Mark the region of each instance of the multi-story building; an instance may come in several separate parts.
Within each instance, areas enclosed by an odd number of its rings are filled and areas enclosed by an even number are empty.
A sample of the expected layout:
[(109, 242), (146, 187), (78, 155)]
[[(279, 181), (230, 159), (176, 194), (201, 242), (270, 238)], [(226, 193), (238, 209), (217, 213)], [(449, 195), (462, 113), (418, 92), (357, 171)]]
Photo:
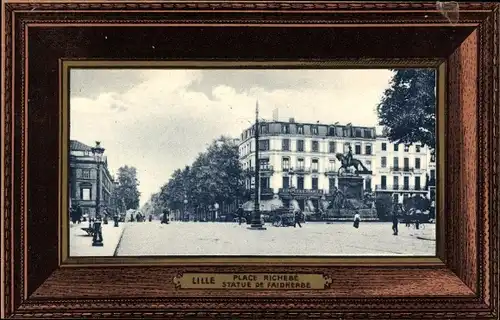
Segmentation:
[[(288, 122), (278, 121), (266, 121), (259, 124), (260, 197), (264, 200), (279, 197), (286, 207), (292, 199), (296, 200), (301, 208), (316, 208), (320, 199), (326, 199), (338, 185), (338, 170), (341, 162), (336, 158), (336, 153), (345, 153), (350, 145), (354, 157), (362, 162), (372, 174), (361, 174), (364, 180), (364, 191), (374, 191), (378, 193), (389, 193), (397, 202), (402, 203), (405, 198), (420, 194), (433, 199), (435, 194), (435, 180), (436, 170), (435, 159), (428, 147), (417, 144), (408, 145), (391, 143), (386, 136), (377, 136), (375, 127), (366, 127), (351, 125), (308, 123), (296, 123), (292, 117)], [(240, 162), (244, 170), (248, 172), (246, 187), (251, 190), (254, 188), (255, 154), (255, 124), (242, 132), (239, 146)]]
[[(97, 192), (101, 193), (99, 201), (102, 208), (109, 208), (113, 205), (111, 196), (114, 186), (114, 180), (108, 169), (107, 158), (104, 154), (100, 166), (92, 152), (92, 147), (75, 140), (71, 140), (70, 145), (69, 166), (70, 164), (69, 179), (69, 184), (70, 206), (74, 207), (78, 204), (82, 209), (84, 214), (91, 216), (95, 216), (97, 203)], [(98, 184), (98, 167), (100, 171), (100, 183)]]
[(435, 176), (435, 162), (432, 170), (431, 152), (427, 147), (417, 143), (410, 145), (391, 143), (386, 136), (378, 136), (376, 140), (376, 161), (377, 165), (374, 171), (375, 173), (376, 184), (375, 189), (377, 193), (386, 193), (390, 194), (396, 202), (401, 203), (407, 198), (419, 194), (423, 196), (427, 196), (429, 191), (427, 185), (429, 172)]
[[(279, 197), (286, 207), (293, 198), (303, 210), (306, 206), (311, 210), (318, 207), (320, 200), (328, 196), (338, 185), (338, 169), (341, 163), (336, 157), (336, 153), (345, 153), (350, 145), (352, 149), (353, 156), (363, 162), (368, 169), (373, 170), (374, 148), (376, 141), (375, 127), (364, 127), (351, 125), (308, 123), (296, 123), (292, 117), (288, 122), (278, 121), (266, 121), (259, 124), (260, 195), (263, 200)], [(253, 183), (252, 173), (255, 169), (255, 124), (242, 132), (239, 148), (241, 164), (244, 170), (248, 170), (249, 174), (246, 183), (247, 189), (253, 189)], [(364, 174), (364, 190), (373, 190), (372, 174)]]
[(436, 161), (435, 152), (433, 151), (429, 151), (428, 158), (429, 159), (428, 164), (429, 173), (428, 174), (428, 180), (427, 185), (429, 194), (428, 195), (429, 199), (433, 202), (435, 202), (436, 192)]

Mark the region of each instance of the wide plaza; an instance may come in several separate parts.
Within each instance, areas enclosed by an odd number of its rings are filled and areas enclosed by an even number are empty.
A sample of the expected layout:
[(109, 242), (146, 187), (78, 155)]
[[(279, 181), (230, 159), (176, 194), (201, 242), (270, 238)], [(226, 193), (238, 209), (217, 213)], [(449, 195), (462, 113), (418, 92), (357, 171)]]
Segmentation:
[[(293, 256), (358, 256), (362, 255), (405, 256), (432, 256), (436, 254), (435, 224), (426, 224), (419, 230), (399, 223), (399, 236), (393, 236), (391, 228), (393, 223), (385, 222), (362, 222), (359, 229), (354, 228), (351, 222), (335, 222), (328, 224), (324, 222), (307, 222), (300, 227), (275, 227), (269, 224), (265, 224), (266, 230), (249, 230), (247, 224), (229, 223), (194, 222), (172, 222), (168, 224), (162, 224), (157, 220), (152, 222), (128, 223), (123, 224), (123, 233), (115, 251), (115, 256), (153, 256), (202, 255), (246, 255)], [(106, 233), (103, 240), (106, 246)]]

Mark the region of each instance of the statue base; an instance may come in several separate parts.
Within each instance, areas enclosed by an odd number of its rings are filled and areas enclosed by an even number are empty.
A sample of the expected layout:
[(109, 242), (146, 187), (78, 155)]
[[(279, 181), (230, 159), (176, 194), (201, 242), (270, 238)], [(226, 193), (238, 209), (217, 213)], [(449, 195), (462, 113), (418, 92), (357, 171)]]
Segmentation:
[(361, 200), (363, 197), (363, 185), (364, 181), (363, 177), (355, 175), (349, 175), (345, 176), (340, 176), (338, 179), (338, 189), (343, 192), (345, 197), (348, 199), (354, 199)]

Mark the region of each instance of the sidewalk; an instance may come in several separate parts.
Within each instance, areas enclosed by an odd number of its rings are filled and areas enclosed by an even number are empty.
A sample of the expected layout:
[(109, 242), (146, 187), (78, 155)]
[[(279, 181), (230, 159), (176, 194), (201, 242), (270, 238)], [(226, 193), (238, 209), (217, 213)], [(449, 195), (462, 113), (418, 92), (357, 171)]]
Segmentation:
[(434, 226), (433, 224), (434, 228), (428, 228), (428, 227), (422, 230), (414, 230), (414, 235), (415, 235), (417, 239), (421, 240), (436, 241), (436, 235), (435, 224)]
[(70, 224), (69, 235), (70, 248), (69, 253), (70, 256), (75, 256), (79, 257), (84, 256), (113, 256), (122, 236), (124, 230), (126, 226), (126, 223), (119, 223), (119, 227), (114, 227), (114, 222), (110, 221), (107, 225), (102, 224), (103, 247), (96, 247), (92, 246), (92, 237), (87, 235), (87, 233), (81, 229), (89, 226), (89, 222), (83, 222), (80, 224)]

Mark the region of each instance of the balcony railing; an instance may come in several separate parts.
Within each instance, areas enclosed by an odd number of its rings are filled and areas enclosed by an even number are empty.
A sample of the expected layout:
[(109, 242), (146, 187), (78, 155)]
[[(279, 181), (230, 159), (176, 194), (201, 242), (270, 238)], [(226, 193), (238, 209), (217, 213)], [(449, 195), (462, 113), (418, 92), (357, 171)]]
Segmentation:
[(335, 168), (328, 168), (325, 170), (325, 174), (330, 175), (336, 175), (338, 172), (339, 171)]
[(419, 186), (399, 185), (376, 185), (376, 190), (398, 191), (400, 190), (403, 191), (426, 191), (424, 186)]
[(321, 196), (324, 194), (323, 190), (319, 189), (307, 189), (287, 188), (280, 188), (279, 191), (280, 194), (285, 194), (300, 195), (317, 196)]
[(264, 164), (260, 165), (260, 171), (274, 171), (273, 166), (268, 164)]
[[(274, 172), (274, 169), (272, 165), (264, 164), (266, 165), (260, 165), (259, 171), (262, 172)], [(252, 175), (255, 174), (255, 167), (251, 167), (245, 170), (248, 175)]]
[(308, 173), (310, 172), (310, 168), (304, 167), (298, 167), (294, 169), (293, 168), (293, 172), (299, 174), (304, 173)]
[(415, 169), (414, 168), (406, 167), (392, 166), (394, 167), (390, 167), (390, 170), (394, 172), (414, 172)]

